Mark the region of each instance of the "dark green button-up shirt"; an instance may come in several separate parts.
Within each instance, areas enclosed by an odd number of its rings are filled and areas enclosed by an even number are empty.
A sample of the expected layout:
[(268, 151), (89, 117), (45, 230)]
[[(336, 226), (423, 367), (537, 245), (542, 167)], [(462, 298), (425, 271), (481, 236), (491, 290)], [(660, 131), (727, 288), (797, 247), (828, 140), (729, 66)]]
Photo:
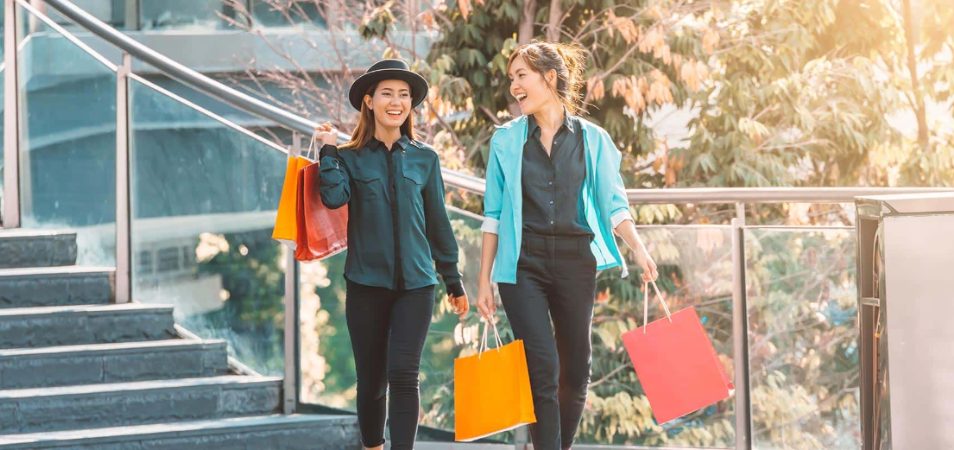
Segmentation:
[(458, 270), (458, 247), (444, 206), (444, 187), (437, 153), (426, 145), (402, 136), (389, 151), (381, 141), (373, 139), (364, 147), (337, 151), (337, 155), (322, 156), (320, 163), (320, 193), (323, 204), (333, 209), (349, 204), (348, 247), (345, 276), (348, 280), (364, 285), (398, 290), (418, 288), (437, 284), (436, 272), (441, 275), (450, 293), (460, 293), (461, 276)]

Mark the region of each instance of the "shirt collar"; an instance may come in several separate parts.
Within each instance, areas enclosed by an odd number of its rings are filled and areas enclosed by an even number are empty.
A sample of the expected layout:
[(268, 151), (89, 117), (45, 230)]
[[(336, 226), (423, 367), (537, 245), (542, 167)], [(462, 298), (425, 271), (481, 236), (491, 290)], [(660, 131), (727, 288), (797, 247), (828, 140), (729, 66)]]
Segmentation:
[[(572, 116), (569, 112), (564, 109), (564, 119), (562, 127), (564, 127), (571, 133), (576, 133), (578, 128), (578, 124), (575, 116)], [(528, 136), (536, 136), (540, 129), (533, 115), (528, 115)]]
[[(371, 150), (380, 150), (387, 151), (388, 149), (385, 144), (374, 137), (372, 137), (368, 143), (367, 147)], [(402, 134), (400, 138), (394, 143), (402, 149), (406, 150), (410, 144), (410, 140), (406, 134)]]

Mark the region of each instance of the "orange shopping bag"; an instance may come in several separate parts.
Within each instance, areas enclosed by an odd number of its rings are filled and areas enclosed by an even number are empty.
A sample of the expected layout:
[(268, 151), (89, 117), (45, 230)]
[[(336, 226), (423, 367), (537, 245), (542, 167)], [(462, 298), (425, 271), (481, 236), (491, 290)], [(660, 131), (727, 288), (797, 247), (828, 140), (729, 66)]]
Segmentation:
[[(319, 163), (309, 163), (298, 171), (297, 207), (296, 214), (297, 230), (295, 254), (295, 258), (300, 261), (320, 260), (346, 250), (347, 246), (348, 205), (332, 210), (324, 205), (320, 197), (320, 176)], [(314, 149), (314, 137), (309, 150)]]
[[(690, 307), (671, 314), (654, 281), (652, 286), (668, 317), (658, 320), (623, 334), (622, 340), (632, 362), (641, 385), (648, 399), (657, 423), (662, 424), (727, 398), (731, 395), (732, 385), (725, 373), (712, 344), (704, 330), (694, 307)], [(644, 324), (647, 323), (648, 284), (644, 284)]]
[(300, 156), (292, 156), (290, 155), (288, 159), (283, 186), (279, 202), (272, 238), (288, 246), (291, 250), (295, 250), (296, 246), (297, 230), (296, 212), (297, 206), (297, 195), (298, 171), (310, 163), (308, 159)]
[[(473, 441), (500, 432), (510, 430), (523, 425), (536, 422), (534, 411), (523, 340), (516, 340), (503, 346), (495, 325), (485, 321), (480, 348), (476, 355), (454, 359), (455, 435), (457, 441)], [(487, 329), (490, 325), (494, 327), (494, 334), (497, 348), (487, 350)]]

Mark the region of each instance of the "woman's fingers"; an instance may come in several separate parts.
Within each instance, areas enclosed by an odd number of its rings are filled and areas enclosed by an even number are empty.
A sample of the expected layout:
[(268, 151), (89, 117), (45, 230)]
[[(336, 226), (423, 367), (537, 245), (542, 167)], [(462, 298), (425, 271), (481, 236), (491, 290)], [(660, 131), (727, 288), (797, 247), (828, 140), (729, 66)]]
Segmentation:
[(492, 317), (495, 311), (495, 306), (493, 303), (493, 298), (486, 296), (480, 296), (477, 303), (478, 309), (482, 317), (487, 318)]
[(450, 300), (456, 314), (460, 316), (464, 316), (469, 310), (469, 304), (468, 300), (466, 296), (455, 297), (451, 296)]
[(483, 303), (484, 302), (479, 302), (478, 305), (478, 310), (481, 316), (484, 317), (488, 317), (489, 313), (486, 307)]

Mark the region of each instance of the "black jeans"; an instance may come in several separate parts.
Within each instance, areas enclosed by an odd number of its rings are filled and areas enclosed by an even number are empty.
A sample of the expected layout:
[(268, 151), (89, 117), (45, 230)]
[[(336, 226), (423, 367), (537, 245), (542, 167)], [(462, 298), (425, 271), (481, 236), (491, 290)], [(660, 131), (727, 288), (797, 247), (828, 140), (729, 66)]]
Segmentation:
[(389, 411), (389, 425), (392, 449), (412, 449), (416, 436), (419, 412), (419, 369), (422, 350), (432, 316), (435, 290), (434, 286), (410, 290), (393, 290), (362, 285), (348, 281), (346, 297), (346, 317), (354, 355), (357, 377), (357, 408), (359, 425), (364, 446), (372, 447), (384, 444), (384, 430)]
[(516, 338), (524, 341), (537, 423), (530, 426), (530, 433), (535, 450), (554, 450), (571, 448), (583, 410), (590, 374), (591, 350), (591, 326), (595, 296), (596, 260), (590, 249), (590, 237), (559, 238), (525, 234), (520, 258), (518, 264), (516, 284), (499, 283), (498, 287), (502, 302)]

